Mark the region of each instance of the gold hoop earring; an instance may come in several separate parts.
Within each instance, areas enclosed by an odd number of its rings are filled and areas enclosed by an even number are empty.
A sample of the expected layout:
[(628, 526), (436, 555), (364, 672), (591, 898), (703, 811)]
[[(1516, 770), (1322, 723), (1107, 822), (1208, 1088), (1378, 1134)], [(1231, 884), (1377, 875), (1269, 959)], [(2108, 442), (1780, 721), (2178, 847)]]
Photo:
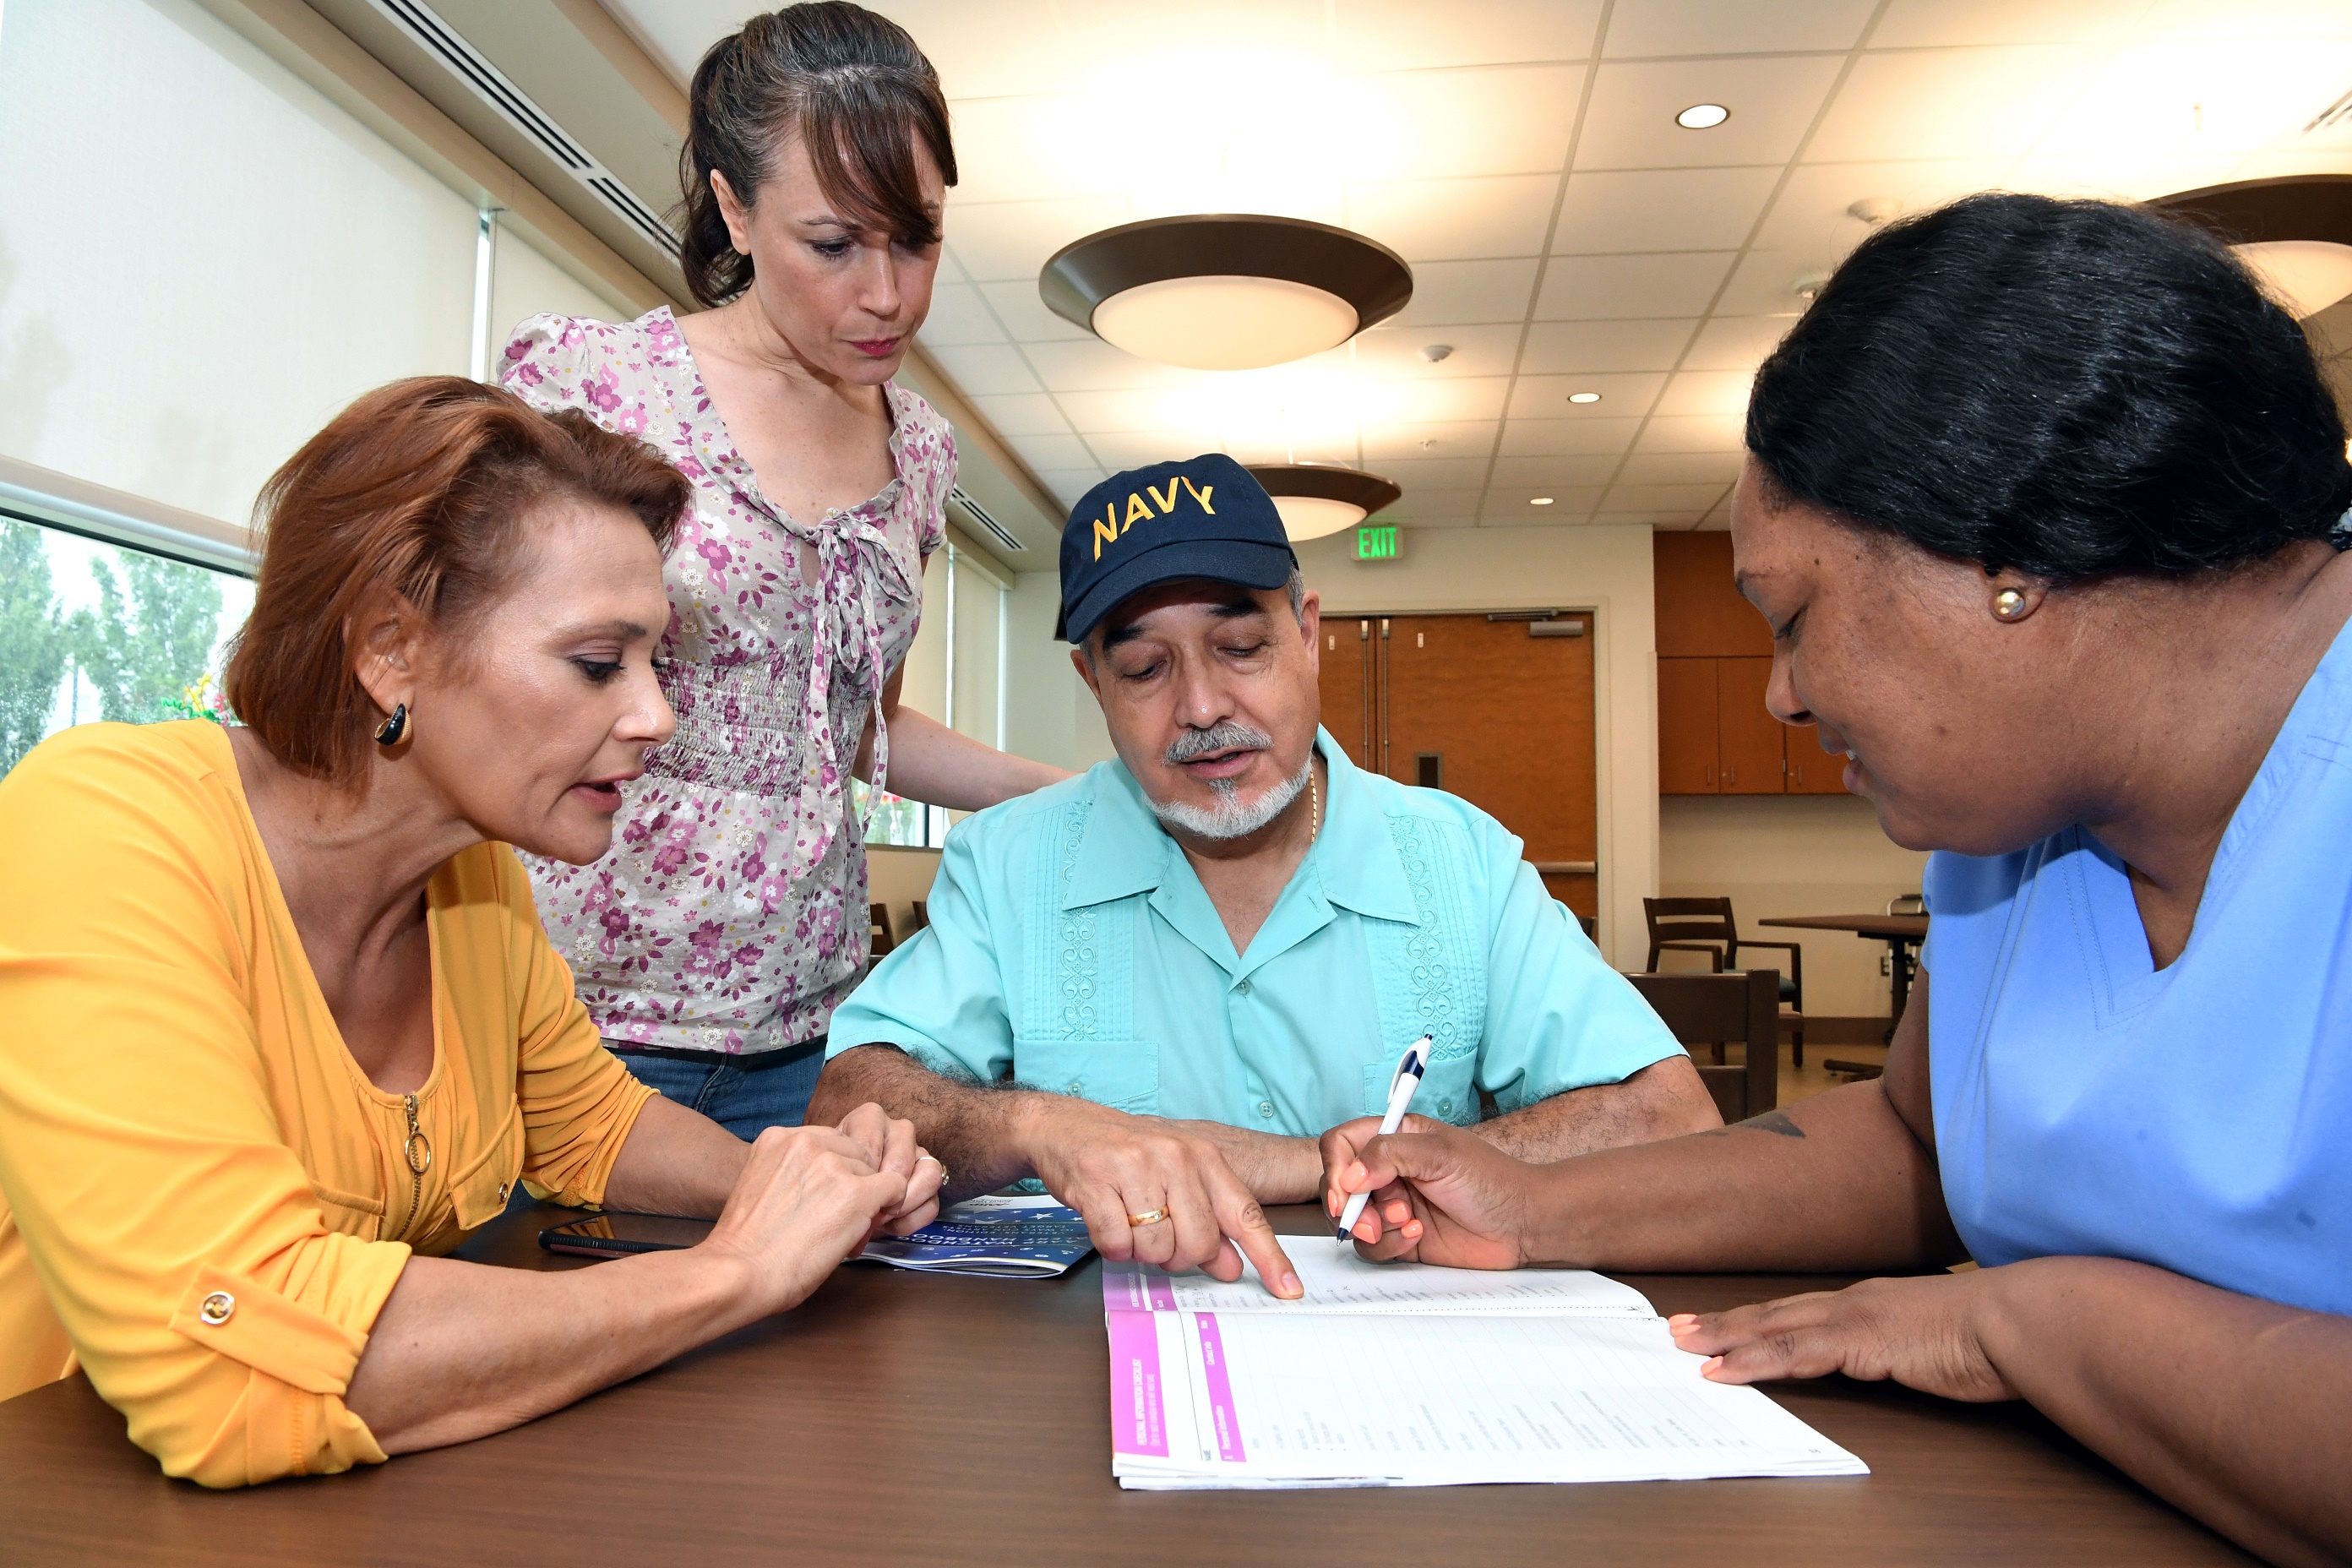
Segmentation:
[(1992, 612), (1998, 619), (2007, 622), (2014, 622), (2023, 617), (2028, 608), (2025, 595), (2016, 589), (2004, 589), (1995, 595), (1992, 604)]
[(404, 702), (397, 705), (394, 712), (374, 732), (374, 740), (381, 745), (388, 748), (398, 743), (404, 734), (407, 724), (407, 710)]

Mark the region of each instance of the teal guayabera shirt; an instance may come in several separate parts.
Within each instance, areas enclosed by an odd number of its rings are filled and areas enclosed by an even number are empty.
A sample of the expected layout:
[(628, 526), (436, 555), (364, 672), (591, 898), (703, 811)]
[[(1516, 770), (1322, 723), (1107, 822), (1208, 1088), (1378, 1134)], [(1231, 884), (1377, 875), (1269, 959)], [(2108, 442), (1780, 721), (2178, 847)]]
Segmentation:
[(936, 1070), (1017, 1081), (1128, 1110), (1305, 1136), (1383, 1108), (1396, 1058), (1424, 1031), (1434, 1037), (1432, 1059), (1412, 1109), (1460, 1124), (1477, 1121), (1481, 1087), (1507, 1111), (1579, 1087), (1616, 1082), (1681, 1048), (1521, 858), (1522, 842), (1465, 801), (1359, 771), (1326, 732), (1318, 738), (1330, 773), (1326, 825), (1244, 954), (1239, 954), (1184, 854), (1155, 819), (1132, 775), (1118, 762), (965, 820), (949, 836), (924, 931), (887, 957), (832, 1017), (829, 1057), (867, 1043), (892, 1043)]

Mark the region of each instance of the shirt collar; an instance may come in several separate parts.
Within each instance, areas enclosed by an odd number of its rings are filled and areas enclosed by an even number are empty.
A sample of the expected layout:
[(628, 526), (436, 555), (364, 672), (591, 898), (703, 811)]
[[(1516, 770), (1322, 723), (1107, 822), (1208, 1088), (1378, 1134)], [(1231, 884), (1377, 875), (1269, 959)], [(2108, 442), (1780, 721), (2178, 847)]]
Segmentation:
[[(1329, 794), (1322, 832), (1293, 879), (1314, 878), (1328, 901), (1365, 916), (1418, 924), (1411, 887), (1381, 808), (1368, 781), (1328, 731), (1318, 729), (1316, 743), (1326, 763)], [(1157, 889), (1167, 880), (1181, 851), (1153, 814), (1139, 785), (1123, 763), (1114, 759), (1092, 769), (1093, 814), (1060, 903), (1063, 910), (1075, 909)]]

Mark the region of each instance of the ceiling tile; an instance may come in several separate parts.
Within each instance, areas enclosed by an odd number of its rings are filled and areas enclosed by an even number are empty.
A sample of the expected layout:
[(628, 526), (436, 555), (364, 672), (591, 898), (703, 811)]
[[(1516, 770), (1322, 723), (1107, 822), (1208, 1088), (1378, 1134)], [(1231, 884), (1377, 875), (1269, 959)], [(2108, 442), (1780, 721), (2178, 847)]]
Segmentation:
[(1571, 175), (1552, 248), (1555, 254), (1734, 249), (1744, 246), (1781, 172), (1778, 166), (1663, 170), (1579, 172)]
[(1560, 487), (1596, 489), (1610, 482), (1622, 459), (1615, 455), (1511, 457), (1497, 458), (1488, 481), (1493, 485), (1516, 489), (1534, 487), (1538, 492), (1558, 494)]
[(1350, 79), (1362, 98), (1355, 107), (1361, 119), (1347, 130), (1348, 176), (1351, 184), (1558, 171), (1563, 166), (1585, 73), (1580, 66), (1526, 66), (1467, 69), (1411, 70)]
[[(1607, 65), (1600, 68), (1574, 162), (1578, 170), (1782, 164), (1794, 153), (1836, 76), (1843, 56), (1801, 56), (1780, 58), (1744, 58)], [(1719, 103), (1732, 110), (1727, 122), (1704, 132), (1683, 129), (1674, 116), (1699, 101)]]
[(1482, 489), (1475, 488), (1411, 491), (1381, 516), (1385, 520), (1419, 523), (1432, 519), (1453, 518), (1467, 520), (1476, 517)]
[(1801, 311), (1804, 302), (1796, 287), (1800, 279), (1820, 279), (1833, 269), (1835, 258), (1815, 252), (1794, 249), (1758, 249), (1744, 255), (1716, 305), (1716, 314), (1726, 316), (1763, 317), (1790, 315)]
[(1727, 251), (1614, 256), (1555, 257), (1548, 263), (1534, 315), (1538, 321), (1687, 317), (1705, 315), (1736, 256)]
[(1705, 514), (1695, 510), (1677, 511), (1659, 510), (1632, 511), (1617, 510), (1596, 511), (1589, 520), (1591, 526), (1620, 526), (1646, 525), (1662, 530), (1692, 528), (1700, 523)]
[(1604, 372), (1664, 371), (1675, 368), (1698, 323), (1696, 318), (1673, 318), (1659, 320), (1643, 320), (1538, 322), (1529, 328), (1519, 367), (1522, 374), (1573, 374)]
[(918, 338), (926, 349), (972, 344), (993, 344), (1005, 342), (1005, 335), (972, 285), (960, 283), (941, 283), (934, 286), (930, 306)]
[(1120, 186), (1111, 162), (1096, 155), (1085, 138), (1095, 106), (1079, 97), (1055, 96), (964, 99), (952, 104), (953, 133), (960, 180), (953, 192), (958, 201), (976, 204), (1118, 195)]
[(1873, 49), (2095, 41), (2114, 37), (2146, 26), (2150, 8), (2146, 0), (1893, 0), (1869, 39)]
[(1535, 258), (1511, 259), (1427, 262), (1414, 266), (1414, 295), (1403, 310), (1382, 325), (1393, 328), (1520, 321), (1525, 317), (1539, 263)]
[(1409, 262), (1535, 255), (1540, 253), (1560, 183), (1557, 174), (1542, 174), (1358, 184), (1347, 187), (1346, 226), (1393, 248)]
[(947, 245), (967, 274), (977, 282), (1019, 279), (1032, 287), (1045, 262), (1058, 249), (1089, 234), (1132, 221), (1132, 207), (1122, 196), (1100, 196), (1044, 201), (950, 201), (942, 222)]
[(1728, 487), (1727, 483), (1709, 484), (1628, 484), (1622, 481), (1612, 486), (1598, 510), (1615, 512), (1648, 511), (1691, 512), (1701, 514), (1715, 504)]
[(1465, 457), (1454, 458), (1427, 459), (1421, 458), (1380, 463), (1377, 472), (1400, 485), (1410, 495), (1432, 491), (1456, 489), (1475, 490), (1486, 484), (1487, 463), (1484, 457)]
[(1097, 460), (1097, 456), (1080, 437), (1073, 435), (1037, 435), (1007, 437), (1007, 443), (1027, 466), (1035, 470), (1080, 468)]
[(1605, 58), (1692, 56), (1849, 49), (1857, 42), (1874, 7), (1874, 0), (1810, 0), (1804, 5), (1759, 5), (1754, 0), (1619, 0), (1611, 14), (1603, 52)]
[(1038, 470), (1034, 476), (1061, 505), (1066, 513), (1074, 508), (1087, 491), (1108, 478), (1108, 473), (1098, 467), (1073, 470)]
[(1616, 477), (1620, 483), (1630, 485), (1729, 485), (1737, 479), (1743, 458), (1736, 452), (1705, 453), (1635, 454), (1624, 458), (1622, 469)]
[(1097, 459), (1108, 470), (1119, 471), (1218, 449), (1218, 442), (1207, 433), (1164, 427), (1159, 430), (1088, 436), (1084, 439)]
[(1009, 439), (1014, 437), (1070, 434), (1072, 427), (1050, 396), (1043, 394), (971, 396), (968, 401), (999, 436)]
[(1897, 212), (1920, 212), (1969, 193), (2004, 185), (2012, 160), (2003, 158), (1801, 164), (1792, 170), (1753, 242), (1762, 247), (1798, 248), (1829, 260), (1841, 259), (1869, 230), (1869, 226), (1851, 214), (1850, 206), (1867, 198), (1893, 202)]
[(1060, 393), (1054, 398), (1075, 429), (1083, 434), (1141, 431), (1184, 422), (1181, 417), (1171, 418), (1169, 390), (1163, 388)]
[(1045, 305), (1034, 277), (982, 283), (973, 286), (1014, 341), (1024, 342), (1079, 340), (1094, 336), (1087, 328), (1059, 316)]
[[(1522, 375), (1512, 386), (1507, 416), (1514, 420), (1552, 417), (1594, 419), (1646, 413), (1668, 378), (1662, 373), (1615, 373), (1572, 375)], [(1601, 392), (1601, 401), (1589, 405), (1572, 405), (1567, 401), (1571, 393)]]
[(1183, 385), (1192, 384), (1201, 374), (1148, 361), (1129, 354), (1100, 340), (1091, 337), (1078, 340), (1027, 344), (1027, 357), (1047, 389), (1056, 392)]
[(1393, 521), (1404, 527), (1418, 531), (1468, 529), (1479, 526), (1475, 510), (1406, 518), (1392, 510), (1379, 515), (1383, 522)]
[(1040, 384), (1017, 348), (1007, 344), (929, 347), (929, 356), (966, 396), (974, 396), (1041, 391)]
[(1496, 420), (1436, 423), (1423, 421), (1406, 424), (1365, 423), (1360, 433), (1362, 460), (1375, 467), (1400, 460), (1474, 458), (1483, 461), (1492, 451), (1501, 421)]
[[(1508, 375), (1514, 371), (1522, 328), (1515, 324), (1459, 325), (1444, 329), (1371, 329), (1353, 339), (1352, 362), (1356, 374), (1374, 380), (1440, 379), (1459, 376)], [(1423, 349), (1439, 343), (1452, 350), (1445, 357), (1433, 363), (1423, 357)]]
[[(1052, 0), (994, 0), (983, 6), (966, 0), (883, 0), (873, 7), (907, 29), (940, 73), (942, 87), (950, 100), (1056, 92), (1067, 89), (1072, 63)], [(636, 10), (674, 10), (677, 0), (637, 0)]]
[(1753, 373), (1798, 319), (1792, 315), (1766, 317), (1718, 317), (1705, 323), (1682, 363), (1681, 369), (1696, 371), (1724, 370)]
[(1639, 417), (1594, 416), (1580, 418), (1511, 419), (1505, 425), (1498, 451), (1506, 457), (1570, 455), (1613, 455), (1628, 450), (1643, 424)]
[[(1543, 523), (1563, 517), (1590, 513), (1603, 493), (1599, 487), (1541, 487), (1496, 485), (1489, 488), (1480, 511), (1482, 521), (1497, 520), (1517, 523)], [(1550, 497), (1549, 505), (1536, 506), (1538, 498)]]
[(1450, 422), (1499, 418), (1511, 383), (1506, 377), (1465, 377), (1411, 382), (1365, 382), (1355, 388), (1358, 415), (1364, 422), (1389, 425), (1423, 421)]
[(1654, 414), (1663, 416), (1744, 416), (1753, 376), (1751, 372), (1736, 371), (1684, 371), (1674, 375), (1656, 402)]
[(1647, 421), (1633, 447), (1637, 453), (1741, 452), (1744, 448), (1744, 421), (1738, 415), (1657, 416)]
[(1420, 0), (1339, 0), (1334, 15), (1337, 60), (1344, 70), (1372, 71), (1581, 59), (1589, 56), (1598, 30), (1601, 0), (1452, 0), (1441, 6)]
[(1855, 64), (1806, 150), (1807, 163), (1987, 157), (2023, 153), (2052, 125), (2099, 62), (2096, 50), (2079, 46), (2038, 46), (1865, 54)]

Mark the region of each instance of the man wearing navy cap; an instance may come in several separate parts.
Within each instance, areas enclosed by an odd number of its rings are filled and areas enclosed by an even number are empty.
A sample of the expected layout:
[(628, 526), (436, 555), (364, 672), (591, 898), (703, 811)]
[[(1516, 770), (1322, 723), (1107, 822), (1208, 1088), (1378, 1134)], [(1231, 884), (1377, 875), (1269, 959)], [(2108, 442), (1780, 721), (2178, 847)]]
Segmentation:
[(1316, 1138), (1333, 1124), (1382, 1110), (1398, 1056), (1423, 1033), (1435, 1041), (1414, 1111), (1464, 1126), (1519, 1158), (1540, 1161), (1720, 1124), (1688, 1057), (1520, 858), (1521, 842), (1467, 802), (1359, 771), (1318, 723), (1318, 610), (1265, 489), (1231, 458), (1212, 454), (1117, 475), (1081, 500), (1061, 539), (1062, 635), (1103, 711), (1118, 760), (965, 821), (949, 837), (923, 932), (888, 955), (836, 1014), (810, 1120), (823, 1122), (869, 1099), (915, 1123), (961, 1196), (1031, 1177), (1083, 1214), (1103, 1255), (1236, 1277), (1244, 1254), (1279, 1294), (1297, 1284), (1257, 1205), (1312, 1199), (1321, 1173)]

